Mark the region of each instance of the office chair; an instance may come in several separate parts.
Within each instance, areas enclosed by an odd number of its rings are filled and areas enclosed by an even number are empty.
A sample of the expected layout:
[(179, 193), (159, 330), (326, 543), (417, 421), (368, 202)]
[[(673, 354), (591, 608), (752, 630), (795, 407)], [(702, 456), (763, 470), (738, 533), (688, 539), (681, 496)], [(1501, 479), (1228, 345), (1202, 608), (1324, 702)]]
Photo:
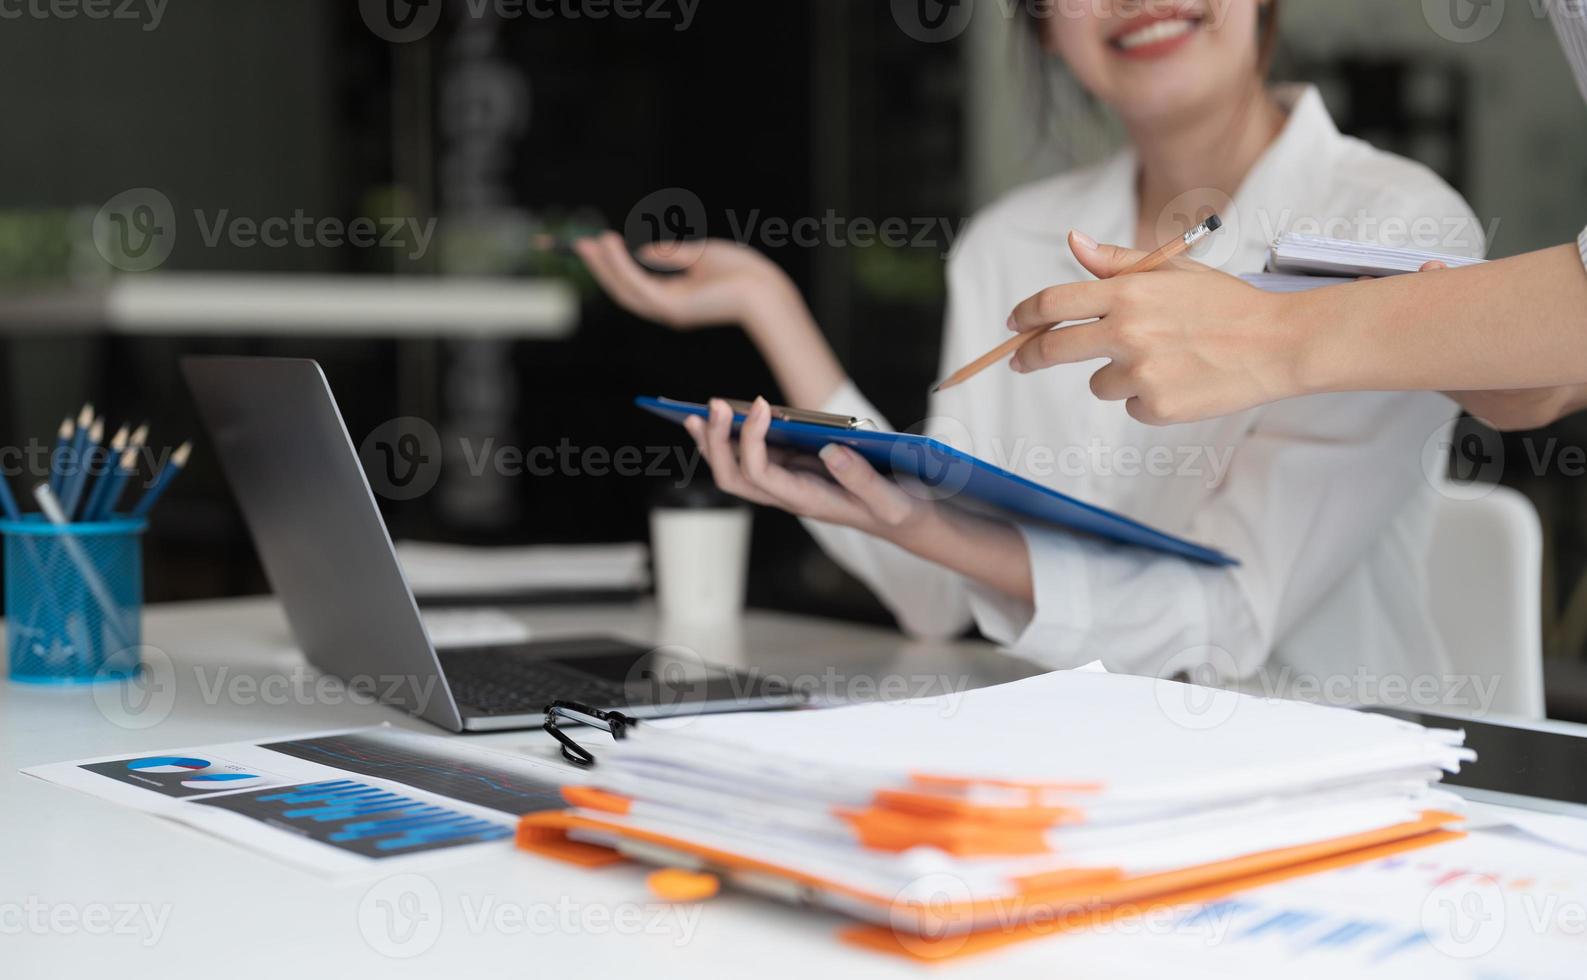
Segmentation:
[(1535, 508), (1523, 494), (1509, 487), (1495, 486), (1489, 494), (1471, 501), (1439, 497), (1429, 558), (1429, 604), (1456, 673), (1483, 678), (1501, 677), (1489, 713), (1523, 719), (1540, 719), (1545, 716), (1541, 625), (1542, 530)]

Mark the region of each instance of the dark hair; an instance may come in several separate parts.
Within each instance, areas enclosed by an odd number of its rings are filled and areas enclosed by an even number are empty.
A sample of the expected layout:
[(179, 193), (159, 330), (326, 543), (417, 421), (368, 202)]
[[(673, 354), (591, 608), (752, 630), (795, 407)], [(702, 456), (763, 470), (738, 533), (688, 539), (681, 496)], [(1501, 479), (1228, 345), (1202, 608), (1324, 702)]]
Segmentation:
[[(1282, 0), (1269, 0), (1259, 9), (1258, 58), (1258, 70), (1264, 77), (1270, 70), (1278, 42), (1279, 7)], [(1018, 4), (1022, 21), (1039, 49), (1042, 44), (1042, 24), (1052, 14), (1037, 14), (1037, 2)]]
[(1259, 11), (1258, 69), (1265, 77), (1271, 69), (1279, 38), (1279, 7), (1282, 0), (1269, 0)]

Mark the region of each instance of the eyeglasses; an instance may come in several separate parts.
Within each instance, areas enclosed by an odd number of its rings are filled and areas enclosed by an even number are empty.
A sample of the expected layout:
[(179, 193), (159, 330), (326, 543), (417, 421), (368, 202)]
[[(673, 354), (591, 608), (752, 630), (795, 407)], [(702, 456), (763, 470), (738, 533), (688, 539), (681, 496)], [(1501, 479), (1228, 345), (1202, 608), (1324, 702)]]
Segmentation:
[(616, 740), (623, 740), (630, 730), (639, 724), (639, 720), (614, 710), (595, 708), (578, 702), (566, 701), (553, 701), (546, 709), (544, 727), (560, 744), (563, 757), (573, 764), (585, 768), (593, 767), (596, 763), (595, 755), (587, 750), (561, 729), (559, 719), (586, 726), (604, 729)]

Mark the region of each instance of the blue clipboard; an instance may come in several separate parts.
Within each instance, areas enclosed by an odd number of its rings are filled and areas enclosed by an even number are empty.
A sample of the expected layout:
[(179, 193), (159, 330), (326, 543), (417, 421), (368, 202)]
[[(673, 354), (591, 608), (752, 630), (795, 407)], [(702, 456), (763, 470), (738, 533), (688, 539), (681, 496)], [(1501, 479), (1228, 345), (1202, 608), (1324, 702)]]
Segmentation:
[[(1121, 543), (1147, 548), (1216, 566), (1235, 566), (1239, 561), (1216, 550), (1155, 529), (1131, 519), (1053, 490), (924, 436), (773, 417), (767, 437), (770, 444), (813, 454), (833, 442), (852, 448), (883, 473), (914, 478), (932, 491), (933, 496), (976, 509), (988, 509), (1019, 520), (1035, 521)], [(634, 404), (650, 413), (680, 423), (690, 415), (706, 417), (709, 409), (701, 404), (654, 397), (638, 397)], [(735, 410), (734, 431), (744, 422), (744, 413)]]

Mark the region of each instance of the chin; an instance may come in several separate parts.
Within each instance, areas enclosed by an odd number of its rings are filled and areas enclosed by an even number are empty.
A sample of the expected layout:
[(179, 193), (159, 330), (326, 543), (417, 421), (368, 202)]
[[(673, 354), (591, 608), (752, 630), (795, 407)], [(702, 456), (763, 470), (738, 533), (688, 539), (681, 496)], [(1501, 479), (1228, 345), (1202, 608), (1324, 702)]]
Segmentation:
[(1171, 72), (1155, 78), (1139, 77), (1121, 81), (1103, 100), (1125, 121), (1137, 123), (1149, 123), (1153, 121), (1197, 115), (1229, 101), (1229, 88), (1212, 84), (1205, 76), (1188, 75), (1181, 72)]

